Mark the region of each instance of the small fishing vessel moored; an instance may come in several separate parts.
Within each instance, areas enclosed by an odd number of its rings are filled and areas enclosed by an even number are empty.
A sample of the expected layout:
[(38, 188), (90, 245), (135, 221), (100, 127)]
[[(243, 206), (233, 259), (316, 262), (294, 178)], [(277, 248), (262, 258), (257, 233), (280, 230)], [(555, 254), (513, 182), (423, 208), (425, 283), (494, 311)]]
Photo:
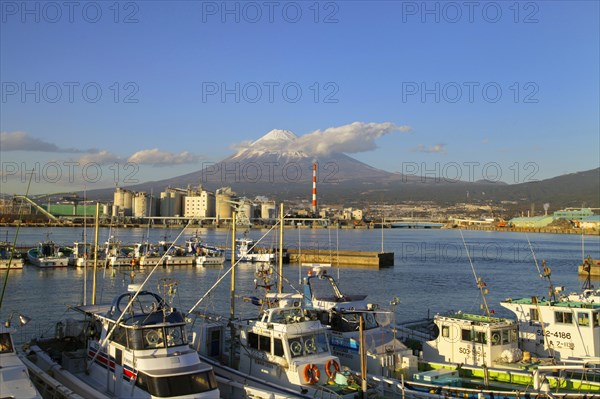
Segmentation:
[(58, 246), (54, 241), (48, 240), (39, 243), (35, 248), (31, 248), (27, 253), (28, 262), (40, 268), (67, 267), (68, 266), (70, 253), (73, 251), (70, 248)]
[(12, 245), (4, 241), (0, 241), (0, 270), (5, 270), (9, 268), (12, 269), (22, 269), (24, 264), (24, 260), (21, 256), (19, 252), (12, 250)]
[(55, 337), (34, 339), (30, 344), (27, 358), (37, 367), (53, 375), (71, 389), (86, 398), (159, 398), (175, 397), (183, 399), (219, 399), (219, 392), (212, 367), (200, 361), (196, 352), (188, 346), (185, 317), (156, 293), (140, 290), (140, 286), (130, 285), (128, 292), (119, 295), (109, 304), (71, 307), (84, 318), (77, 319), (69, 318), (57, 323)]

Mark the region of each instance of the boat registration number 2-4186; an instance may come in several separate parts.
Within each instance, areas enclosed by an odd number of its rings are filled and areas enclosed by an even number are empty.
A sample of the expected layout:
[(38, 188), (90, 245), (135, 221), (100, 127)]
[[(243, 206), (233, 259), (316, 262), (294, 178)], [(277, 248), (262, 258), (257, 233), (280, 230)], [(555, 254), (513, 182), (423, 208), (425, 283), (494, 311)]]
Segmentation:
[[(571, 333), (560, 331), (553, 331), (547, 330), (543, 331), (539, 329), (535, 332), (539, 337), (544, 336), (549, 338), (554, 337), (559, 339), (570, 340), (571, 338)], [(548, 343), (549, 346), (554, 346), (557, 348), (574, 349), (575, 345), (572, 341), (561, 341), (557, 340), (556, 342), (549, 340)]]
[[(560, 331), (551, 332), (550, 330), (545, 330), (545, 336), (548, 337), (552, 336), (556, 338), (567, 339), (571, 339), (571, 333)], [(544, 334), (543, 330), (538, 329), (535, 333), (539, 336), (543, 336)]]

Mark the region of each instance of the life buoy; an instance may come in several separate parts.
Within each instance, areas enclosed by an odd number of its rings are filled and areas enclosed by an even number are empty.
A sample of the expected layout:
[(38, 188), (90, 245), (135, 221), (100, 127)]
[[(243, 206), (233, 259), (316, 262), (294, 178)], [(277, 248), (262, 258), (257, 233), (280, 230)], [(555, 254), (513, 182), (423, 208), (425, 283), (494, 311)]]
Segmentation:
[[(340, 367), (338, 362), (334, 359), (330, 359), (326, 364), (326, 372), (329, 378), (334, 378), (336, 374), (336, 373), (340, 371)], [(333, 366), (333, 370), (332, 368), (331, 366)]]
[(307, 364), (304, 369), (304, 378), (307, 383), (313, 385), (315, 384), (319, 381), (320, 377), (320, 371), (317, 366), (318, 365), (312, 364)]

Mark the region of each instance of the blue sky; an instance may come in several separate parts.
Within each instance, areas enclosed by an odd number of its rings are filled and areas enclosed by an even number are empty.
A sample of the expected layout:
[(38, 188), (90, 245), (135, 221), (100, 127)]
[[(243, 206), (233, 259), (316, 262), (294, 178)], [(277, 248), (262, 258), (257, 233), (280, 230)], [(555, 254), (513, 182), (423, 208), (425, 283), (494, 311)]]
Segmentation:
[[(30, 192), (56, 192), (98, 188), (120, 183), (129, 172), (139, 181), (157, 180), (199, 170), (203, 163), (218, 161), (233, 153), (233, 145), (257, 139), (273, 129), (288, 129), (299, 135), (360, 122), (411, 127), (378, 135), (373, 141), (377, 148), (348, 154), (383, 170), (456, 175), (457, 164), (466, 180), (469, 170), (475, 173), (474, 180), (487, 177), (515, 183), (597, 168), (600, 164), (599, 1), (472, 2), (354, 1), (326, 2), (222, 2), (202, 1), (74, 2), (71, 9), (62, 2), (1, 2), (0, 77), (2, 84), (0, 116), (1, 193), (25, 193), (27, 169), (38, 169), (38, 178)], [(346, 140), (365, 140), (360, 133)]]

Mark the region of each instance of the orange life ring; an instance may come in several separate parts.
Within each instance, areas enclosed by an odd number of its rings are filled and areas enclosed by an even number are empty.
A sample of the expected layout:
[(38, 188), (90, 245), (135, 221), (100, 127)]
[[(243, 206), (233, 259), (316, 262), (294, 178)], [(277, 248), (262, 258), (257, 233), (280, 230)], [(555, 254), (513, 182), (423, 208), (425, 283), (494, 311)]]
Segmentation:
[[(340, 367), (338, 362), (334, 359), (330, 359), (326, 364), (326, 372), (329, 378), (334, 378), (336, 373), (340, 371)], [(333, 370), (331, 367), (333, 364)]]
[(304, 378), (306, 382), (312, 385), (316, 384), (319, 381), (320, 377), (320, 371), (316, 364), (307, 364), (304, 369)]

